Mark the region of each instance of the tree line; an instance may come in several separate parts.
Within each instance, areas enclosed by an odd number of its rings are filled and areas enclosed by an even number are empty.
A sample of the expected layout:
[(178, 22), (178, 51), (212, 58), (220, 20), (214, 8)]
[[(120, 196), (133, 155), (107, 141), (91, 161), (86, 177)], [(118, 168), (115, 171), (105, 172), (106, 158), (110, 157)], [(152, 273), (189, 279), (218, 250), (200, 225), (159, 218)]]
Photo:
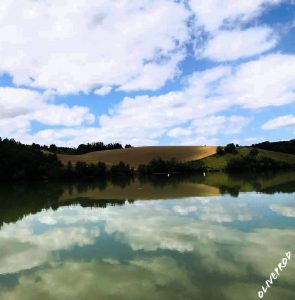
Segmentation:
[(0, 180), (16, 181), (19, 180), (36, 180), (64, 178), (102, 177), (122, 175), (132, 175), (134, 170), (122, 162), (107, 168), (106, 164), (102, 162), (95, 164), (87, 164), (84, 162), (77, 162), (74, 167), (70, 162), (65, 168), (58, 159), (55, 152), (48, 154), (43, 152), (41, 147), (35, 146), (38, 144), (26, 145), (16, 141), (13, 139), (4, 139), (0, 138)]
[(12, 139), (0, 139), (0, 180), (19, 180), (24, 179), (31, 180), (43, 178), (47, 178), (56, 177), (59, 173), (62, 168), (62, 166), (55, 155), (47, 155), (42, 152), (29, 145), (25, 145)]
[[(16, 181), (17, 180), (42, 180), (62, 178), (67, 179), (96, 178), (110, 178), (114, 180), (118, 177), (131, 178), (136, 173), (140, 175), (149, 175), (157, 173), (178, 173), (183, 174), (200, 173), (206, 171), (206, 167), (201, 160), (186, 162), (180, 162), (174, 159), (164, 161), (162, 158), (152, 159), (148, 164), (140, 164), (136, 172), (132, 167), (122, 162), (109, 167), (103, 162), (99, 162), (95, 164), (88, 164), (84, 162), (78, 162), (74, 165), (70, 162), (65, 166), (59, 161), (55, 152), (48, 154), (35, 144), (31, 145), (26, 145), (11, 139), (0, 139), (0, 180)], [(217, 148), (217, 156), (228, 154), (232, 155), (232, 158), (228, 160), (226, 171), (258, 170), (295, 168), (295, 166), (287, 163), (274, 160), (270, 158), (258, 156), (259, 150), (255, 148), (251, 149), (248, 155), (244, 156), (236, 155), (238, 152), (238, 145), (230, 144), (226, 146)], [(85, 149), (80, 151), (86, 151), (87, 147)]]
[(286, 153), (295, 155), (295, 139), (288, 141), (283, 141), (273, 142), (265, 141), (261, 143), (255, 144), (252, 145), (252, 147), (271, 151), (278, 152)]
[[(232, 154), (233, 156), (227, 161), (227, 165), (225, 170), (229, 172), (250, 171), (278, 170), (279, 169), (289, 169), (294, 168), (294, 165), (284, 162), (275, 160), (269, 157), (261, 157), (257, 154), (259, 154), (259, 149), (255, 147), (250, 149), (249, 153), (247, 155), (235, 156), (238, 152), (239, 145), (231, 143), (224, 147), (218, 146), (216, 152), (216, 156), (221, 156), (227, 154)], [(288, 142), (283, 142), (284, 145), (290, 145), (292, 141)], [(266, 146), (267, 145), (272, 143), (265, 142)]]
[[(26, 145), (11, 139), (0, 139), (0, 180), (14, 181), (21, 180), (43, 180), (63, 178), (68, 179), (95, 178), (113, 178), (120, 177), (130, 178), (135, 175), (135, 170), (127, 164), (120, 162), (109, 167), (103, 162), (94, 163), (78, 162), (75, 165), (70, 162), (65, 166), (59, 161), (55, 153), (48, 154), (35, 144), (31, 145)], [(191, 173), (205, 170), (204, 169), (201, 161), (183, 162), (179, 162), (174, 159), (168, 161), (158, 158), (150, 161), (148, 164), (139, 166), (137, 172), (142, 175), (144, 174), (165, 173)]]
[[(77, 147), (61, 147), (54, 145), (56, 144), (52, 144), (49, 146), (45, 145), (41, 145), (34, 143), (32, 145), (33, 148), (37, 150), (45, 150), (58, 154), (67, 154), (76, 155), (83, 154), (96, 151), (103, 151), (108, 150), (123, 149), (123, 145), (119, 143), (113, 143), (105, 144), (102, 142), (95, 142), (93, 143), (81, 144)], [(124, 148), (132, 148), (131, 144), (126, 144)]]

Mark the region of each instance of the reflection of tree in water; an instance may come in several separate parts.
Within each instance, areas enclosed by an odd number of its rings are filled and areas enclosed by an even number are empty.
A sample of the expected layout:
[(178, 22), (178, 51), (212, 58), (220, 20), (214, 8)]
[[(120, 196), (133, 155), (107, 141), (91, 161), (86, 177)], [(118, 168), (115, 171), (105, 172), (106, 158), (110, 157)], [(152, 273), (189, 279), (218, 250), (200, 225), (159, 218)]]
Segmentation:
[(295, 192), (295, 172), (290, 172), (282, 171), (278, 172), (272, 171), (262, 172), (250, 172), (232, 173), (218, 172), (208, 173), (204, 178), (204, 183), (207, 185), (217, 187), (219, 188), (221, 194), (229, 194), (233, 196), (238, 196), (240, 191), (247, 192), (253, 191), (263, 193), (288, 192)]
[(168, 178), (167, 174), (162, 174), (142, 175), (138, 177), (138, 179), (141, 184), (145, 184), (149, 183), (150, 184), (155, 188), (159, 188), (163, 189), (167, 186), (174, 186), (174, 187), (181, 183), (185, 182), (196, 183), (202, 183), (204, 180), (202, 176), (198, 175), (171, 173)]
[(75, 187), (78, 193), (82, 193), (86, 192), (90, 190), (94, 190), (98, 188), (101, 191), (105, 190), (107, 186), (107, 182), (108, 182), (106, 178), (101, 178), (97, 180), (91, 179), (93, 180), (83, 180), (71, 182), (72, 183), (68, 184), (69, 189), (73, 190), (73, 187)]
[(111, 184), (114, 186), (118, 186), (122, 188), (123, 189), (130, 185), (133, 181), (134, 183), (134, 177), (132, 176), (123, 176), (117, 175), (119, 176), (112, 176), (111, 179)]
[(271, 170), (272, 171), (248, 172), (243, 172), (239, 174), (228, 174), (230, 182), (237, 182), (238, 180), (241, 189), (243, 186), (250, 185), (252, 191), (260, 192), (264, 193), (271, 194), (278, 192), (295, 192), (295, 187), (294, 183), (295, 179), (295, 175), (294, 172), (279, 172)]
[(268, 187), (263, 189), (263, 193), (269, 194), (280, 193), (294, 193), (295, 185), (295, 180), (293, 181), (286, 183), (275, 186)]
[[(5, 223), (15, 222), (21, 219), (28, 214), (35, 214), (43, 209), (57, 209), (62, 205), (77, 204), (89, 207), (104, 207), (124, 204), (125, 199), (103, 200), (84, 198), (77, 198), (70, 202), (63, 203), (59, 201), (64, 193), (74, 195), (77, 190), (79, 195), (79, 193), (89, 192), (91, 190), (105, 190), (108, 184), (121, 187), (123, 190), (134, 181), (134, 177), (124, 176), (113, 177), (111, 181), (104, 179), (62, 183), (43, 183), (19, 184), (6, 184), (0, 185), (0, 227)], [(219, 188), (221, 194), (228, 194), (237, 197), (240, 191), (254, 191), (271, 194), (277, 192), (284, 192), (291, 193), (295, 191), (295, 172), (266, 172), (254, 173), (249, 173), (234, 174), (219, 173), (207, 174), (207, 176), (170, 174), (170, 176), (164, 175), (157, 175), (138, 177), (140, 184), (149, 184), (156, 188), (164, 189), (167, 186), (176, 186), (183, 182), (202, 184)]]
[[(125, 200), (124, 199), (120, 200), (116, 199), (102, 199), (96, 200), (98, 199), (92, 199), (86, 198), (80, 197), (82, 198), (77, 198), (61, 206), (75, 205), (79, 205), (82, 207), (101, 208), (105, 208), (109, 206), (122, 206), (126, 204)], [(135, 202), (130, 200), (129, 203), (133, 203)]]
[(34, 214), (44, 209), (55, 208), (53, 207), (58, 206), (58, 199), (63, 191), (63, 186), (59, 184), (53, 184), (40, 183), (36, 184), (17, 184), (19, 185), (11, 184), (0, 185), (0, 227), (5, 223), (15, 222), (21, 219), (25, 216), (29, 214)]
[(238, 186), (232, 186), (232, 187), (221, 185), (219, 188), (220, 194), (223, 195), (228, 194), (234, 197), (238, 197), (239, 196), (240, 186), (236, 185)]
[[(48, 210), (49, 209), (57, 210), (60, 206), (67, 206), (73, 204), (78, 204), (84, 207), (100, 207), (104, 208), (108, 206), (123, 205), (125, 204), (125, 199), (120, 200), (116, 199), (112, 200), (102, 200), (77, 198), (70, 202), (64, 203), (60, 202), (59, 199), (65, 190), (72, 191), (75, 189), (85, 190), (86, 191), (90, 188), (97, 188), (97, 183), (92, 182), (88, 185), (80, 183), (77, 185), (73, 183), (68, 184), (52, 183), (19, 184), (18, 185), (10, 184), (0, 185), (0, 229), (4, 223), (14, 223), (28, 215), (37, 213), (44, 209)], [(107, 185), (105, 180), (103, 186)], [(133, 203), (133, 201), (128, 201), (129, 203)], [(100, 180), (99, 184), (103, 184)]]

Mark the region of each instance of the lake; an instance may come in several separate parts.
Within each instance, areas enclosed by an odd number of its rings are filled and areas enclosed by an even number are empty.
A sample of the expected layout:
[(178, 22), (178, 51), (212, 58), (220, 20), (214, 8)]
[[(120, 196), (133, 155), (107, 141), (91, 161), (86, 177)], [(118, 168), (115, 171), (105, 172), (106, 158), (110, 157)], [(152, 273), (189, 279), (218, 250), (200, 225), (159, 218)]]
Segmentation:
[(291, 251), (292, 258), (264, 295), (264, 299), (295, 300), (295, 208), (295, 172), (228, 175), (222, 173), (216, 173), (205, 176), (184, 177), (159, 175), (151, 178), (128, 179), (118, 178), (112, 180), (72, 183), (6, 184), (0, 185), (0, 299), (10, 300), (111, 299), (189, 299), (240, 300), (258, 299), (258, 293), (287, 251)]

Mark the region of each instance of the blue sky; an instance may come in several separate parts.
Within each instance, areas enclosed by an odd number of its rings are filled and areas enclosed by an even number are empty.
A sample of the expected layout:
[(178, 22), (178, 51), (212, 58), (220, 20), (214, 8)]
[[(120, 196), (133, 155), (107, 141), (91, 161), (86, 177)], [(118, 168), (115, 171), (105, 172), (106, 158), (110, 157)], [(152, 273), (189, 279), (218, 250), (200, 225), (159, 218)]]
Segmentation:
[(22, 0), (18, 1), (0, 0), (0, 136), (12, 138), (28, 143), (71, 145), (96, 141), (130, 143), (137, 146), (149, 145), (219, 145), (234, 142), (245, 145), (265, 140), (275, 141), (294, 138), (295, 126), (295, 2), (291, 0), (245, 0), (240, 1), (198, 0), (139, 0), (135, 1), (127, 0), (78, 0), (74, 2), (69, 0)]

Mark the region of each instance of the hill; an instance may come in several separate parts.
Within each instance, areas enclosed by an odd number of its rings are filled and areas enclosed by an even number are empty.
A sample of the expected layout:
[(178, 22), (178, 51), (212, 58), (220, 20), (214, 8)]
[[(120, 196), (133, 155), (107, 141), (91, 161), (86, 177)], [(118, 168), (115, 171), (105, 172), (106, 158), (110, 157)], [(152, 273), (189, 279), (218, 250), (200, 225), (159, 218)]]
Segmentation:
[[(237, 149), (238, 153), (234, 154), (229, 154), (229, 153), (222, 155), (218, 155), (214, 154), (203, 159), (202, 160), (206, 169), (214, 171), (215, 170), (225, 170), (227, 166), (228, 162), (234, 158), (239, 158), (247, 156), (253, 148), (251, 147), (241, 147)], [(262, 149), (258, 149), (257, 159), (258, 158), (269, 158), (277, 162), (285, 163), (287, 164), (294, 165), (295, 163), (295, 155), (290, 154), (271, 151), (266, 150)]]
[(128, 164), (132, 167), (136, 168), (140, 164), (146, 164), (154, 158), (161, 158), (164, 160), (169, 160), (173, 158), (179, 161), (183, 162), (197, 160), (207, 157), (216, 153), (216, 146), (150, 146), (148, 147), (138, 147), (123, 149), (118, 149), (112, 150), (91, 152), (86, 154), (78, 155), (57, 154), (58, 159), (65, 165), (69, 162), (74, 164), (79, 161), (90, 163), (96, 163), (100, 161), (105, 163), (109, 166), (116, 164), (122, 161), (126, 164)]
[(278, 152), (287, 153), (295, 155), (295, 140), (292, 140), (288, 141), (284, 141), (272, 142), (266, 141), (261, 143), (255, 144), (252, 145), (252, 147), (258, 148), (271, 151)]

